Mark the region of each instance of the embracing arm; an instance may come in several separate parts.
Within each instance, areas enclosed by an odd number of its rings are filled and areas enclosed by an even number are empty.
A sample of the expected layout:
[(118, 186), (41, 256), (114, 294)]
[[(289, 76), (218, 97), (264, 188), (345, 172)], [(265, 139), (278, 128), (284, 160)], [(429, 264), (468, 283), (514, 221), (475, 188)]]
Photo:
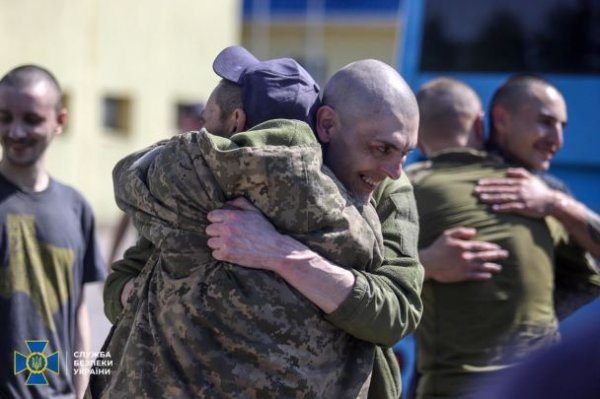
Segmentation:
[(374, 193), (377, 213), (381, 222), (382, 234), (384, 242), (384, 260), (381, 266), (369, 271), (352, 271), (357, 278), (350, 295), (334, 313), (327, 316), (328, 320), (340, 328), (364, 340), (386, 346), (392, 346), (399, 340), (415, 330), (420, 320), (423, 308), (420, 297), (424, 272), (418, 257), (417, 248), (419, 229), (417, 211), (411, 184), (403, 174), (399, 180), (386, 179)]
[(358, 338), (374, 343), (391, 346), (403, 336), (413, 331), (419, 321), (422, 310), (420, 295), (423, 272), (416, 255), (416, 236), (418, 232), (415, 209), (412, 219), (407, 217), (409, 210), (399, 210), (398, 204), (409, 206), (412, 200), (412, 192), (409, 184), (408, 191), (400, 189), (394, 199), (389, 198), (378, 207), (379, 216), (386, 219), (383, 224), (386, 259), (381, 267), (367, 272), (350, 270), (334, 264), (323, 258), (295, 239), (277, 232), (267, 220), (243, 198), (231, 202), (238, 210), (223, 209), (210, 212), (208, 216), (211, 223), (207, 228), (207, 234), (211, 237), (208, 242), (215, 258), (244, 266), (270, 270), (278, 274), (324, 312), (327, 319), (341, 329)]
[(150, 242), (142, 237), (137, 241), (135, 245), (126, 250), (122, 259), (115, 262), (111, 265), (112, 270), (106, 280), (103, 293), (105, 314), (112, 323), (115, 323), (117, 318), (122, 311), (133, 285), (134, 280), (140, 273), (152, 253), (154, 248)]
[(502, 266), (496, 262), (508, 257), (508, 252), (496, 244), (488, 242), (472, 240), (476, 233), (476, 229), (463, 227), (446, 229), (431, 245), (419, 251), (419, 256), (425, 269), (425, 278), (443, 283), (467, 281), (483, 281), (491, 279), (493, 275), (501, 272)]
[(210, 237), (208, 244), (213, 250), (212, 254), (214, 258), (243, 266), (273, 271), (299, 291), (325, 313), (330, 313), (336, 310), (349, 294), (354, 283), (354, 277), (351, 272), (333, 264), (290, 236), (279, 233), (257, 208), (241, 197), (228, 203), (237, 209), (223, 209), (210, 212), (207, 217), (211, 223), (205, 230)]
[[(75, 332), (74, 351), (77, 352), (89, 353), (91, 345), (91, 331), (90, 327), (89, 314), (84, 296), (83, 287), (77, 311), (76, 328)], [(82, 372), (83, 373), (78, 373), (73, 376), (76, 395), (77, 398), (83, 398), (89, 379), (89, 374)]]
[(565, 228), (578, 244), (596, 257), (600, 257), (600, 216), (569, 195), (557, 190), (551, 189), (542, 180), (523, 169), (509, 169), (507, 178), (486, 179), (479, 182), (476, 188), (476, 192), (482, 202), (492, 204), (492, 209), (497, 212), (512, 212), (532, 217), (552, 216), (562, 223)]

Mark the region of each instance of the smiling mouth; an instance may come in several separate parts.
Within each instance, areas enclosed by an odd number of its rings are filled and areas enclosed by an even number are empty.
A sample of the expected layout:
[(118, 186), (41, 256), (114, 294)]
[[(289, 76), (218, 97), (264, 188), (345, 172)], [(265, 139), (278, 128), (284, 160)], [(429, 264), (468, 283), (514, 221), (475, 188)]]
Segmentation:
[(31, 146), (27, 144), (19, 143), (21, 144), (11, 144), (9, 145), (9, 149), (16, 152), (22, 152), (28, 149), (29, 148), (31, 148)]
[(553, 158), (556, 153), (556, 150), (552, 149), (542, 148), (538, 148), (537, 151), (542, 155), (544, 159), (549, 160)]
[(379, 181), (377, 181), (367, 177), (368, 176), (361, 175), (361, 180), (373, 189), (379, 184)]

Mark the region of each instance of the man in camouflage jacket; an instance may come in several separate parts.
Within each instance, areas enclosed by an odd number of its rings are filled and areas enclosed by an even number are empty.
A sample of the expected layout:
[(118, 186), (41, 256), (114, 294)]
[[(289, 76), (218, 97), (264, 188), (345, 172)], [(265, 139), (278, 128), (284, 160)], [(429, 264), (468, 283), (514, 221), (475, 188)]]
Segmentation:
[(382, 240), (377, 216), (372, 206), (358, 206), (322, 163), (320, 147), (308, 125), (299, 122), (276, 120), (258, 126), (255, 130), (233, 136), (231, 140), (201, 132), (191, 132), (177, 137), (166, 143), (132, 155), (119, 162), (114, 171), (115, 191), (118, 204), (133, 220), (140, 233), (152, 241), (158, 250), (139, 280), (135, 293), (113, 333), (106, 350), (119, 362), (103, 389), (103, 397), (124, 397), (130, 391), (153, 397), (293, 397), (299, 392), (309, 397), (356, 397), (367, 388), (372, 365), (374, 346), (350, 336), (323, 319), (319, 310), (273, 273), (246, 269), (212, 259), (206, 243), (206, 211), (223, 205), (226, 198), (245, 195), (280, 229), (289, 233), (326, 257), (359, 270), (368, 270), (378, 265), (382, 258)]

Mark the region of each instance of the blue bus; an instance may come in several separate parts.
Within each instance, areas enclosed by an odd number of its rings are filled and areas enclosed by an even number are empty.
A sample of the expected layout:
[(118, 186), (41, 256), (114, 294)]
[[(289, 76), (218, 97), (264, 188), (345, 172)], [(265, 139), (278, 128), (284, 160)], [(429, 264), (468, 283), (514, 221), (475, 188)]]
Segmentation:
[(398, 62), (400, 71), (414, 90), (429, 79), (443, 75), (457, 78), (469, 84), (479, 93), (486, 109), (492, 94), (502, 81), (514, 73), (529, 72), (539, 74), (557, 86), (564, 95), (568, 108), (568, 123), (564, 136), (564, 147), (554, 158), (550, 172), (565, 181), (578, 199), (600, 213), (600, 0), (402, 0), (399, 13), (400, 27)]

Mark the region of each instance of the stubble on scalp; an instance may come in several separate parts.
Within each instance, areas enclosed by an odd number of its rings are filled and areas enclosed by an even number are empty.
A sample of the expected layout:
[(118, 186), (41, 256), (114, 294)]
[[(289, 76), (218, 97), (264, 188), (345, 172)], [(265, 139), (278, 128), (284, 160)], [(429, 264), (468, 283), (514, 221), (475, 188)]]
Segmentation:
[(354, 62), (346, 66), (334, 74), (326, 85), (323, 96), (323, 103), (331, 107), (337, 111), (346, 124), (354, 122), (362, 118), (377, 118), (387, 114), (399, 115), (404, 121), (418, 116), (418, 107), (413, 93), (402, 77), (390, 66), (380, 61), (372, 59), (367, 59)]

